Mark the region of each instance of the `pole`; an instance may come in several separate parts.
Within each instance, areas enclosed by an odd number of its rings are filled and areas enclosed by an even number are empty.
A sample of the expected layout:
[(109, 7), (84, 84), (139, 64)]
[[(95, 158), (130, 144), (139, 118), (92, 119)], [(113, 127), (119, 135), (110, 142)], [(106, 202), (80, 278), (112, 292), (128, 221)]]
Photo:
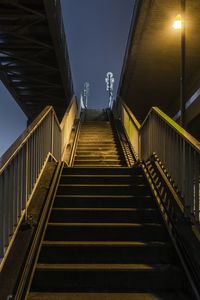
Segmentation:
[(182, 20), (181, 35), (181, 43), (180, 48), (181, 46), (180, 53), (181, 51), (180, 56), (180, 110), (181, 112), (180, 123), (183, 128), (185, 128), (185, 81), (186, 83), (185, 76), (185, 48), (186, 44), (185, 31), (185, 0), (181, 0), (181, 17), (183, 21)]
[(115, 80), (114, 79), (113, 74), (112, 72), (108, 72), (106, 75), (105, 81), (106, 83), (106, 89), (108, 92), (109, 100), (108, 107), (111, 108), (112, 108), (113, 92), (113, 84)]

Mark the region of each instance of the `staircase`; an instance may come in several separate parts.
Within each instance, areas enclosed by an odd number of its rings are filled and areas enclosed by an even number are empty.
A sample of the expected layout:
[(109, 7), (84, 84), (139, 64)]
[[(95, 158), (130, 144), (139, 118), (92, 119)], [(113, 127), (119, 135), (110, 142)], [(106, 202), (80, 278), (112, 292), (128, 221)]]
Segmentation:
[(64, 168), (51, 213), (35, 269), (28, 299), (108, 299), (193, 299), (186, 296), (187, 281), (162, 220), (159, 210), (146, 182), (140, 167), (132, 169), (128, 168), (91, 168)]
[(52, 208), (33, 273), (28, 296), (29, 300), (59, 299), (84, 300), (130, 300), (135, 299), (144, 300), (163, 299), (167, 300), (188, 299), (194, 299), (189, 293), (189, 285), (175, 250), (165, 226), (159, 209), (147, 183), (141, 167), (128, 168), (124, 166), (124, 159), (118, 143), (109, 123), (104, 121), (87, 121), (82, 125), (73, 168), (64, 167)]
[(80, 131), (79, 138), (74, 163), (74, 167), (84, 167), (93, 166), (100, 167), (104, 166), (111, 167), (115, 167), (126, 166), (126, 162), (118, 139), (116, 131), (111, 126), (110, 122), (104, 120), (98, 121), (103, 118), (101, 114), (96, 121), (91, 120), (91, 116), (89, 119), (82, 123)]

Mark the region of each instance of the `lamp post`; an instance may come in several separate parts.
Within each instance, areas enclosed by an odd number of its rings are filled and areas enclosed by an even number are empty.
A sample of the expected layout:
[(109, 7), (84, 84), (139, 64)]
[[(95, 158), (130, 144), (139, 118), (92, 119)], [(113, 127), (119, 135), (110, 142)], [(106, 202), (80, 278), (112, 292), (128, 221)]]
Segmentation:
[(185, 0), (181, 0), (181, 14), (177, 15), (173, 24), (173, 28), (176, 30), (180, 30), (180, 113), (181, 111), (180, 120), (180, 124), (184, 129), (185, 127), (185, 81), (186, 83), (185, 76), (185, 51), (186, 45), (185, 32)]
[(105, 81), (106, 83), (106, 90), (108, 91), (109, 97), (109, 102), (108, 107), (111, 108), (112, 108), (113, 94), (113, 89), (114, 79), (113, 74), (112, 72), (108, 72), (106, 75)]
[(87, 110), (88, 102), (89, 90), (90, 86), (88, 82), (85, 82), (84, 85), (83, 97), (84, 101), (84, 105)]

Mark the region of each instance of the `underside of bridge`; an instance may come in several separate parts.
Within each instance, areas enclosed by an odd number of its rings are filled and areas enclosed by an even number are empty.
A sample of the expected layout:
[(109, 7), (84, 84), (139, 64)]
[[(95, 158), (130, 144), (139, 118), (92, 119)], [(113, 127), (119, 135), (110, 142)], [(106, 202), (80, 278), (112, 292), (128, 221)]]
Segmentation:
[(59, 119), (60, 121), (73, 95), (73, 88), (70, 70), (69, 60), (61, 14), (60, 2), (51, 0), (0, 0), (0, 57), (1, 79), (29, 119), (30, 123), (46, 105), (53, 105)]
[[(132, 27), (130, 32), (126, 55), (121, 76), (121, 81), (118, 92), (118, 96), (122, 98), (129, 106), (140, 121), (144, 119), (152, 106), (157, 106), (172, 117), (174, 117), (180, 108), (180, 32), (173, 29), (172, 24), (177, 14), (180, 13), (180, 1), (176, 0), (172, 1), (158, 0), (142, 0), (136, 1), (135, 10), (133, 14)], [(186, 19), (185, 23), (186, 31), (186, 55), (185, 59), (186, 69), (186, 103), (200, 87), (200, 75), (199, 71), (200, 63), (200, 41), (199, 37), (200, 23), (199, 15), (200, 5), (200, 1), (186, 1)], [(200, 138), (199, 126), (200, 122), (200, 99), (197, 92), (195, 100), (186, 111), (187, 128), (198, 138)]]

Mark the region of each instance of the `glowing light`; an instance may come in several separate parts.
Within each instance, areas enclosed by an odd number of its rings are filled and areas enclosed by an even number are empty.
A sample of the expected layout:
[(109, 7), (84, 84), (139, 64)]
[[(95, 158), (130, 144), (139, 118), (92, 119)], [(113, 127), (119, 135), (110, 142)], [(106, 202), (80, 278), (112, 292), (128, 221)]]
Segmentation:
[(109, 97), (109, 102), (108, 107), (111, 108), (112, 108), (113, 102), (113, 86), (115, 79), (114, 81), (113, 73), (111, 72), (107, 72), (105, 80), (106, 84), (106, 90), (108, 91)]
[(181, 16), (182, 15), (178, 14), (175, 19), (173, 23), (173, 28), (176, 30), (180, 30), (183, 26), (183, 19), (182, 21)]

